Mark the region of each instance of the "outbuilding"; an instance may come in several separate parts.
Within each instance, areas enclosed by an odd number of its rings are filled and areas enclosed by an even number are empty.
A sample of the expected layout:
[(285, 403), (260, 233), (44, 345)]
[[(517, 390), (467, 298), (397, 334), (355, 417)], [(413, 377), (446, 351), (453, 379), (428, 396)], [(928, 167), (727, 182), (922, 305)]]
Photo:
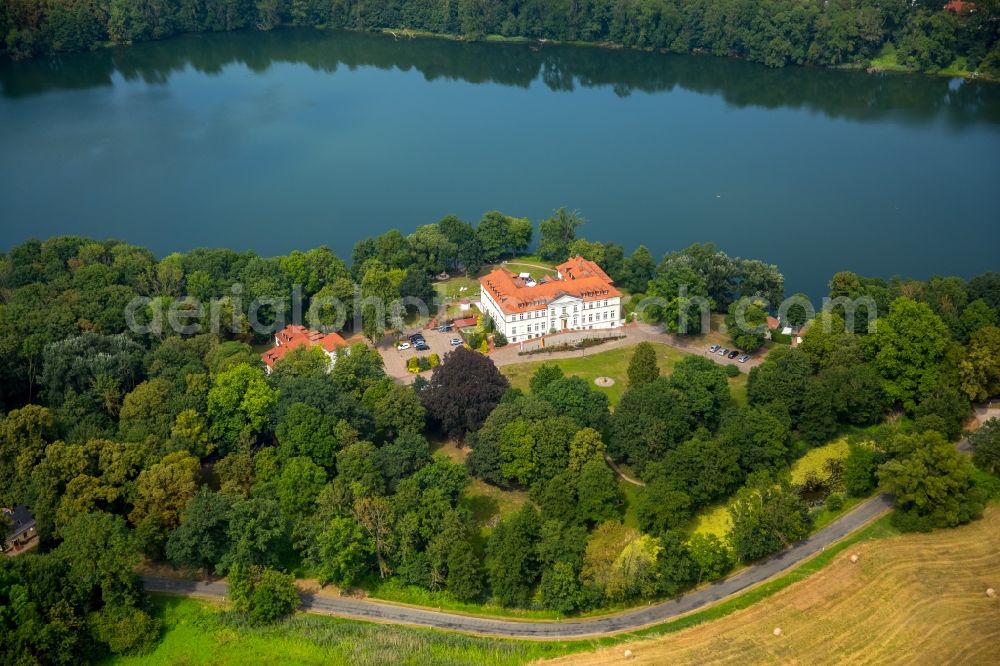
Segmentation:
[(36, 538), (37, 534), (35, 518), (25, 505), (17, 505), (12, 508), (3, 508), (2, 512), (8, 523), (0, 549), (4, 552), (19, 550)]

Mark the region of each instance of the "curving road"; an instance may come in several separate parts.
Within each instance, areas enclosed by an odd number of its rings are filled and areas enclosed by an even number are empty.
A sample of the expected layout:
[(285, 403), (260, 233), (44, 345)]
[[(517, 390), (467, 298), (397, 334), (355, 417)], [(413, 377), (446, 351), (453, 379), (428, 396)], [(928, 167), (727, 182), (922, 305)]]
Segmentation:
[[(787, 549), (755, 564), (735, 575), (669, 600), (607, 616), (559, 621), (527, 621), (488, 618), (451, 613), (366, 599), (321, 596), (303, 594), (302, 610), (352, 619), (410, 625), (475, 634), (538, 640), (592, 637), (630, 631), (667, 621), (675, 617), (704, 607), (747, 589), (793, 567), (880, 516), (891, 508), (891, 498), (887, 495), (879, 495), (859, 505), (815, 534)], [(220, 599), (226, 596), (229, 586), (224, 582), (199, 582), (152, 576), (142, 576), (147, 591), (179, 595)]]
[[(532, 621), (479, 617), (360, 598), (302, 595), (302, 610), (357, 620), (402, 624), (490, 636), (540, 640), (579, 639), (626, 632), (661, 623), (713, 604), (788, 570), (874, 520), (891, 509), (893, 499), (885, 493), (862, 503), (812, 536), (727, 578), (672, 599), (606, 616), (560, 621)], [(224, 582), (201, 582), (154, 576), (142, 576), (146, 591), (186, 596), (224, 599), (229, 586)], [(1000, 406), (995, 408), (991, 405), (975, 409), (981, 423), (992, 417), (1000, 418)], [(955, 445), (961, 451), (969, 451), (971, 447), (967, 438)]]

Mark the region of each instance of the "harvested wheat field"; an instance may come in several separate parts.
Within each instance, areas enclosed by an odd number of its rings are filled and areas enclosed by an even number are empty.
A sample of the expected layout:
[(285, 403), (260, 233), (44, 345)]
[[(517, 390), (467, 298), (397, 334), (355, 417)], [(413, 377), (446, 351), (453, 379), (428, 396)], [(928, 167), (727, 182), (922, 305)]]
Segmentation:
[[(839, 663), (1000, 664), (1000, 507), (991, 504), (982, 520), (956, 529), (897, 536), (861, 543), (846, 550), (824, 569), (757, 604), (720, 619), (657, 638), (627, 643), (593, 653), (574, 655), (546, 663), (569, 664), (648, 664), (765, 663), (798, 664)], [(997, 590), (991, 598), (988, 589)]]

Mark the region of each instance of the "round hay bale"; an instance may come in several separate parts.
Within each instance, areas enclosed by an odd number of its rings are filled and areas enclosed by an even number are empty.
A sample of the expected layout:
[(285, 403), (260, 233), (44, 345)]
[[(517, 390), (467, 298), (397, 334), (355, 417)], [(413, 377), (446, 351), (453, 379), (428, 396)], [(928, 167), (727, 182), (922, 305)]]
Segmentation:
[(988, 588), (986, 591), (986, 595), (990, 598), (995, 598), (996, 596), (996, 591), (992, 588)]
[(781, 628), (780, 627), (776, 627), (773, 631), (773, 635), (777, 637), (780, 637), (783, 633)]
[(633, 658), (633, 654), (631, 650), (630, 649), (626, 649), (623, 654), (623, 655), (625, 659), (629, 659)]
[(856, 554), (852, 554), (849, 560), (853, 563), (857, 563), (860, 557)]

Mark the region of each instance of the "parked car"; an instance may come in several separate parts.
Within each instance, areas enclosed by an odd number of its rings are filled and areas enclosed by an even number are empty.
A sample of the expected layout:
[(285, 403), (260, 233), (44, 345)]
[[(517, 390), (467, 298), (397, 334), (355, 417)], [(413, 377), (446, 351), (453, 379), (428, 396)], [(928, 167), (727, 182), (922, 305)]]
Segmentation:
[(449, 324), (444, 325), (440, 326), (437, 329), (438, 332), (451, 332), (453, 329), (453, 325)]
[(751, 358), (751, 354), (743, 354), (738, 358), (738, 362), (741, 363), (745, 363)]
[(728, 354), (728, 358), (730, 359), (734, 359), (741, 354), (739, 350), (733, 350)]
[(710, 354), (711, 353), (716, 353), (721, 347), (722, 346), (718, 344), (714, 344), (709, 347)]
[(420, 339), (424, 339), (422, 334), (420, 333), (415, 333), (410, 335), (409, 334), (408, 338), (411, 342), (415, 342)]
[(463, 342), (461, 338), (460, 338), (455, 337), (450, 340), (450, 344), (453, 346), (459, 346), (463, 344)]
[(397, 348), (400, 352), (401, 351), (409, 349), (411, 347), (411, 343), (403, 342), (399, 344), (398, 343)]
[(725, 357), (729, 352), (730, 351), (726, 348), (722, 348), (717, 351), (718, 355)]
[(421, 341), (422, 342), (418, 342), (415, 346), (415, 349), (419, 351), (428, 351), (430, 348), (425, 342)]

